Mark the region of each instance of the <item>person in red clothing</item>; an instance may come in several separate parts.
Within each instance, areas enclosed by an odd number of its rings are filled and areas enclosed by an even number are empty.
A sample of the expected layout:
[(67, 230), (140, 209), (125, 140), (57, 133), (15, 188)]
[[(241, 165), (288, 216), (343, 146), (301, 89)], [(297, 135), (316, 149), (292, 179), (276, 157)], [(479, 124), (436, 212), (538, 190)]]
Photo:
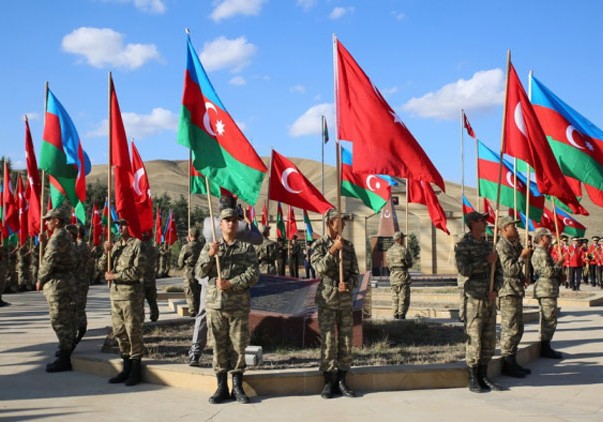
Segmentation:
[(593, 242), (587, 249), (588, 269), (588, 281), (593, 287), (597, 286), (597, 268), (599, 261), (599, 253), (598, 248), (599, 236), (592, 236), (591, 238)]
[(582, 277), (582, 273), (584, 264), (584, 249), (580, 243), (580, 239), (575, 235), (572, 239), (572, 245), (570, 245), (568, 249), (569, 261), (569, 285), (571, 289), (575, 291), (580, 290), (580, 285)]
[(600, 242), (601, 238), (599, 236), (599, 239), (595, 242), (597, 246), (596, 252), (597, 260), (597, 264), (596, 275), (597, 285), (603, 288), (603, 247)]

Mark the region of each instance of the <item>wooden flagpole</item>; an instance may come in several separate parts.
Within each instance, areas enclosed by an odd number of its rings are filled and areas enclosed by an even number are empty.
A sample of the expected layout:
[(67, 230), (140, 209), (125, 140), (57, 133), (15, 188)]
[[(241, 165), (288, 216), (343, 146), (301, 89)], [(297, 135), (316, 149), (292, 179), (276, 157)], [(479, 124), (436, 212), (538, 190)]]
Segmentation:
[[(108, 158), (107, 181), (107, 241), (111, 242), (111, 195), (112, 163), (112, 113), (111, 99), (112, 89), (111, 91), (112, 83), (112, 73), (109, 71), (108, 78), (108, 97), (109, 101), (108, 108), (109, 121), (108, 130)], [(107, 271), (111, 272), (111, 249), (107, 253)]]

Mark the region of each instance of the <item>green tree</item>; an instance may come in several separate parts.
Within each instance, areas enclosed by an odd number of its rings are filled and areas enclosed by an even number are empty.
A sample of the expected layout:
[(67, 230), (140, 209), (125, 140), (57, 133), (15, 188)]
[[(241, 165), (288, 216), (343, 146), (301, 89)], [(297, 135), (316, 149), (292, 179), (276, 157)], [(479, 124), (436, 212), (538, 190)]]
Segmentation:
[(408, 248), (411, 255), (415, 263), (420, 256), (420, 244), (415, 234), (414, 233), (410, 233), (408, 237)]

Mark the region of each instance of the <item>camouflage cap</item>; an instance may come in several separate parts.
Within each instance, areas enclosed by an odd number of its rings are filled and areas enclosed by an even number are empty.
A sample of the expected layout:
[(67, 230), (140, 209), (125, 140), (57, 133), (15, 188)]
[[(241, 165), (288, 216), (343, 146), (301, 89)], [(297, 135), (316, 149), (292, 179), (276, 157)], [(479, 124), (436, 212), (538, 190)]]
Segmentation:
[(68, 221), (69, 219), (68, 213), (63, 210), (59, 208), (55, 208), (50, 210), (44, 215), (42, 219), (45, 220), (49, 219), (56, 218), (64, 222)]
[(468, 213), (465, 218), (465, 222), (467, 226), (470, 226), (473, 222), (482, 220), (487, 218), (490, 215), (487, 213), (482, 213), (475, 211)]
[(237, 211), (233, 208), (226, 208), (221, 210), (220, 214), (220, 218), (221, 220), (225, 219), (229, 219), (233, 218), (238, 220), (238, 215)]
[(504, 229), (507, 226), (511, 224), (516, 224), (522, 221), (520, 220), (514, 219), (513, 217), (509, 216), (503, 216), (498, 219), (498, 225), (500, 229)]
[(539, 243), (541, 238), (544, 236), (547, 236), (552, 237), (552, 234), (549, 229), (543, 227), (536, 229), (536, 231), (534, 233), (534, 241), (535, 243)]
[(329, 209), (324, 215), (324, 218), (326, 222), (338, 217), (340, 215), (337, 209), (335, 208), (331, 208), (333, 209)]
[(400, 239), (405, 237), (404, 233), (400, 231), (395, 231), (393, 235), (393, 240), (396, 241)]
[(123, 219), (119, 219), (114, 223), (117, 224), (119, 226), (128, 226), (128, 222), (127, 220), (122, 218)]
[(77, 226), (74, 224), (69, 224), (65, 226), (65, 228), (68, 232), (74, 236), (77, 236), (78, 230)]
[(189, 235), (194, 238), (198, 238), (200, 235), (200, 231), (199, 227), (195, 226), (194, 226), (189, 229)]

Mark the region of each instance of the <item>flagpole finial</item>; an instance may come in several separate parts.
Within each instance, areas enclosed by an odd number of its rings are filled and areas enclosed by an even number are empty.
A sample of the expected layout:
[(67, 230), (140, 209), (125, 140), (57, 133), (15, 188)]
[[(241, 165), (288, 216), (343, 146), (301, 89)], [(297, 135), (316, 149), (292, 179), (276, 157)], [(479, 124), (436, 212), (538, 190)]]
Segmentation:
[(190, 37), (191, 33), (190, 28), (186, 27), (185, 30), (185, 34)]
[(26, 123), (28, 120), (27, 114), (25, 114), (23, 115), (23, 119)]

